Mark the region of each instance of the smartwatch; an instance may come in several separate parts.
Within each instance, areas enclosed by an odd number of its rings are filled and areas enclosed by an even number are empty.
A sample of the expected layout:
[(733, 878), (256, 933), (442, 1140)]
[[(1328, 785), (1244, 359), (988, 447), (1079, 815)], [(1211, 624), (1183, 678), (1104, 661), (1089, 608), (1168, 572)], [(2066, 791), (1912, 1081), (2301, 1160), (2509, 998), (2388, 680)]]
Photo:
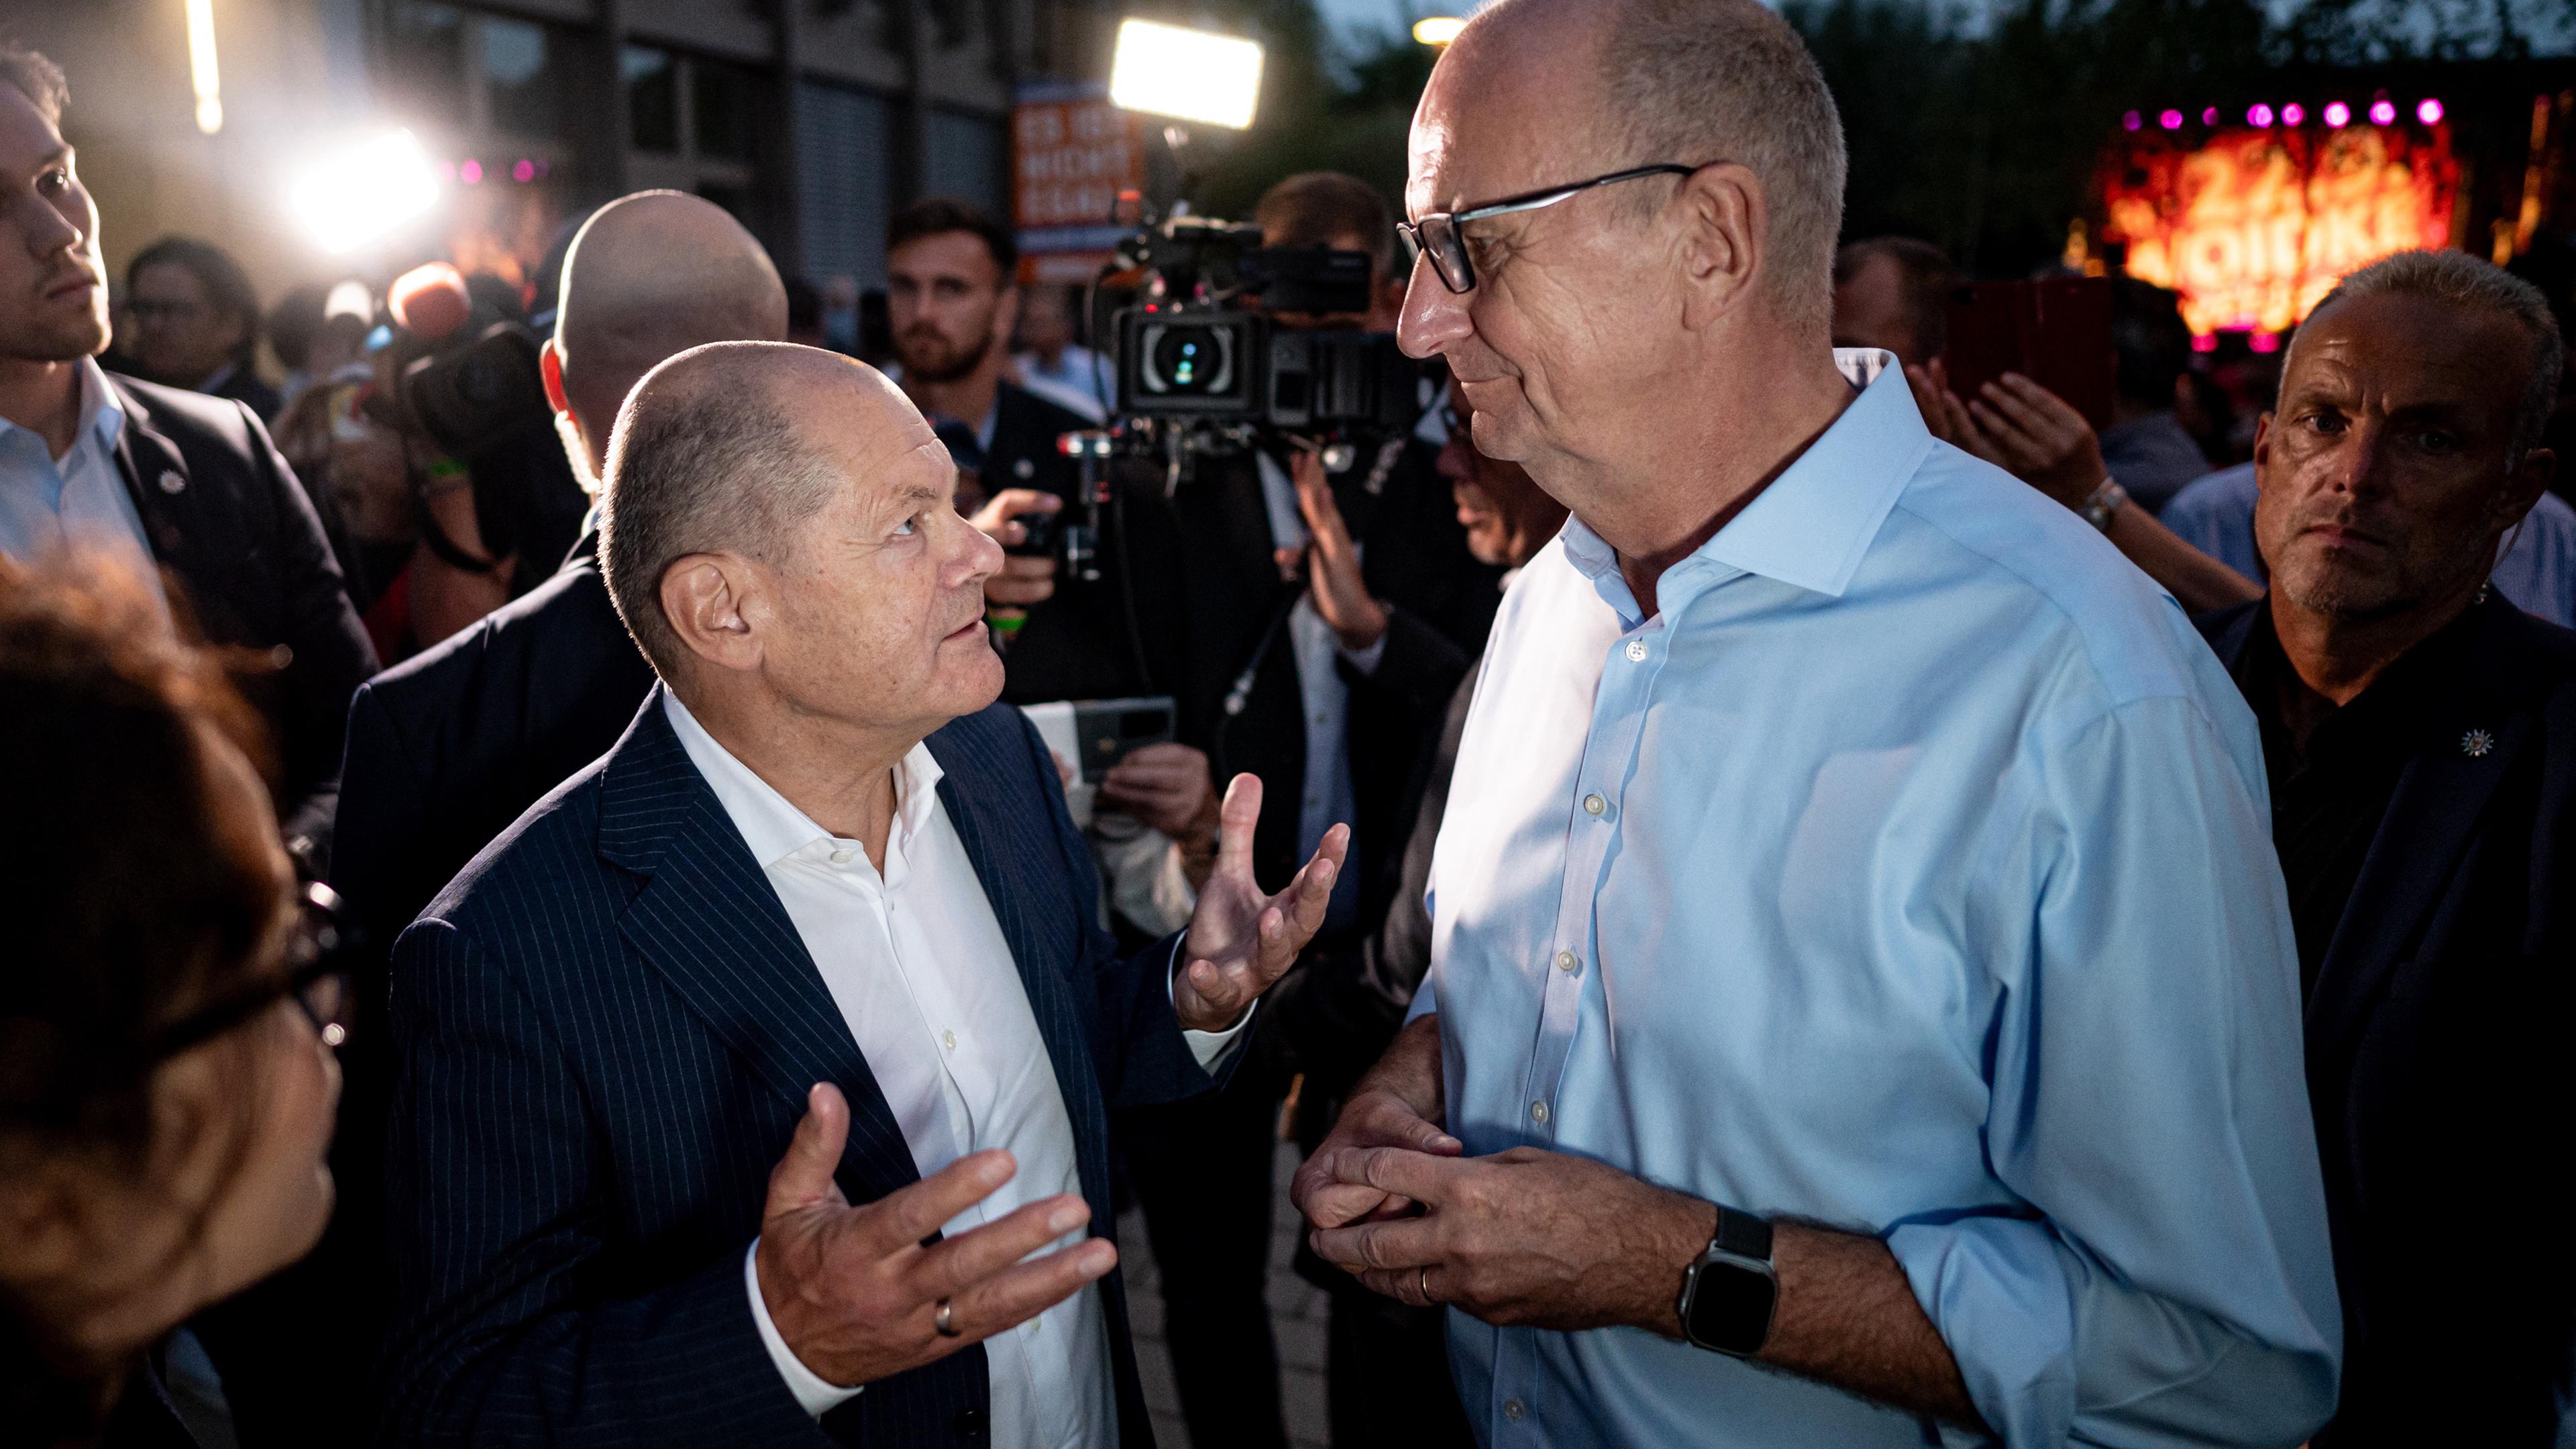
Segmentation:
[(1773, 1225), (1758, 1216), (1719, 1206), (1715, 1235), (1703, 1253), (1686, 1268), (1677, 1311), (1687, 1341), (1699, 1348), (1741, 1358), (1753, 1357), (1766, 1344), (1773, 1322), (1779, 1288), (1772, 1261)]

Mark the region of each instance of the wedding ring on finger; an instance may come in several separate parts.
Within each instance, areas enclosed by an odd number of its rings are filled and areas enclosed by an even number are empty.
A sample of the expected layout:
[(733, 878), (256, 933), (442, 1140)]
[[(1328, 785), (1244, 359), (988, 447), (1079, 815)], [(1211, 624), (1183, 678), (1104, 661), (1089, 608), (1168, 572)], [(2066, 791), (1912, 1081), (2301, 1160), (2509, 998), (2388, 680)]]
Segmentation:
[(942, 1337), (953, 1338), (961, 1337), (963, 1332), (955, 1326), (953, 1319), (953, 1305), (950, 1299), (942, 1299), (937, 1302), (934, 1323), (935, 1331)]
[(1418, 1287), (1421, 1297), (1426, 1307), (1432, 1305), (1433, 1300), (1428, 1287), (1428, 1266), (1424, 1265), (1419, 1271)]

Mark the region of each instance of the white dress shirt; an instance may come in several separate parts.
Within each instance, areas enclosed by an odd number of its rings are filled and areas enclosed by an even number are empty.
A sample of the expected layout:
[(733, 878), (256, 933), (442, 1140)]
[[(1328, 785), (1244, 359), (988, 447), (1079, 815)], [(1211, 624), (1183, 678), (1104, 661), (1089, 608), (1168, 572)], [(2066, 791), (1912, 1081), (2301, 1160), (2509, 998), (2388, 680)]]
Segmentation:
[(126, 420), (122, 408), (95, 360), (85, 360), (79, 365), (80, 417), (70, 447), (58, 458), (39, 433), (0, 418), (0, 553), (28, 563), (71, 546), (101, 548), (123, 555), (148, 578), (156, 577), (141, 519), (120, 475), (114, 454)]
[[(895, 768), (897, 807), (878, 872), (860, 842), (834, 836), (803, 813), (715, 740), (675, 696), (666, 696), (666, 712), (675, 733), (760, 865), (829, 989), (924, 1177), (972, 1152), (1000, 1147), (1013, 1153), (1019, 1171), (1005, 1186), (943, 1226), (952, 1237), (1052, 1194), (1081, 1194), (1075, 1141), (1047, 1048), (990, 902), (935, 788), (944, 773), (925, 745), (916, 745)], [(1105, 1314), (1097, 1283), (1018, 1327), (985, 1339), (995, 1449), (1049, 1449), (1118, 1441)], [(825, 1382), (793, 1355), (768, 1315), (757, 1280), (757, 1241), (745, 1259), (745, 1281), (755, 1321), (780, 1373), (805, 1409), (818, 1417), (861, 1391)], [(1183, 1032), (1200, 1063), (1212, 1062), (1239, 1035), (1250, 1014), (1227, 1033)], [(1073, 1245), (1088, 1231), (1079, 1228), (1041, 1252)]]

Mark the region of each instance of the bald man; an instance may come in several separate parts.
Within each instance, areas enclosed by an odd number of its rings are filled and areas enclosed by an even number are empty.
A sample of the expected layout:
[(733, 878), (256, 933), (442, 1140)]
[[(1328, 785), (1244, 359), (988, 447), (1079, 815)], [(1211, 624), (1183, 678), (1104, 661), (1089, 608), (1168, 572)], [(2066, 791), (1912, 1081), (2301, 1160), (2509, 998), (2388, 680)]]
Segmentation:
[(612, 751), (527, 813), (429, 905), (395, 948), (392, 1021), (403, 1066), (391, 1133), (400, 1325), (385, 1359), (388, 1443), (1150, 1446), (1111, 1243), (1108, 1108), (1180, 1098), (1213, 1084), (1262, 993), (1321, 924), (1349, 833), (1338, 826), (1278, 896), (1254, 884), (1251, 840), (1261, 782), (1238, 775), (1223, 804), (1226, 846), (1185, 931), (1125, 956), (1098, 923), (1098, 884), (1045, 745), (1011, 707), (981, 613), (1001, 548), (955, 512), (956, 465), (923, 418), (883, 374), (839, 355), (780, 344), (694, 348), (647, 375), (620, 414), (606, 474), (602, 559), (609, 594), (661, 681)]
[[(347, 840), (334, 862), (333, 881), (381, 951), (465, 862), (532, 802), (616, 741), (653, 680), (619, 621), (598, 573), (596, 532), (587, 527), (559, 572), (528, 595), (364, 685), (352, 705), (338, 825)], [(661, 361), (693, 346), (719, 341), (784, 339), (785, 288), (762, 246), (719, 206), (678, 192), (655, 191), (626, 196), (598, 210), (577, 234), (564, 266), (554, 334), (540, 355), (544, 379), (575, 474), (595, 492), (616, 412), (637, 380)]]
[[(383, 957), (404, 926), (453, 874), (533, 801), (612, 745), (650, 688), (653, 675), (619, 622), (599, 574), (596, 533), (587, 527), (559, 572), (519, 599), (360, 687), (351, 706), (336, 827), (347, 843), (333, 857), (332, 878), (362, 934), (366, 1012), (342, 1058), (346, 1079), (334, 1159), (343, 1196), (329, 1238), (308, 1265), (289, 1272), (281, 1297), (303, 1276), (330, 1310), (281, 1316), (334, 1362), (355, 1354), (351, 1383), (362, 1382), (384, 1314), (382, 1138), (393, 1069), (381, 1014)], [(673, 191), (622, 197), (594, 214), (578, 234), (563, 271), (556, 331), (541, 355), (545, 380), (576, 476), (595, 489), (616, 410), (635, 381), (660, 360), (703, 342), (784, 337), (785, 290), (760, 244), (714, 204)]]
[(1405, 1303), (1443, 1303), (1460, 1396), (1485, 1443), (1583, 1446), (2298, 1445), (2332, 1408), (2341, 1338), (2314, 1130), (2305, 1099), (2292, 923), (2267, 836), (2262, 740), (2243, 699), (2177, 608), (2068, 511), (1929, 434), (1892, 353), (1831, 347), (1832, 262), (1847, 168), (1835, 102), (1797, 32), (1759, 0), (1497, 0), (1439, 57), (1412, 122), (1407, 205), (1420, 248), (1398, 333), (1408, 353), (1443, 356), (1472, 407), (1478, 451), (1521, 464), (1573, 517), (1519, 575), (1494, 625), (1431, 866), (1432, 963), (1406, 1025), (1296, 1182), (1317, 1253)]

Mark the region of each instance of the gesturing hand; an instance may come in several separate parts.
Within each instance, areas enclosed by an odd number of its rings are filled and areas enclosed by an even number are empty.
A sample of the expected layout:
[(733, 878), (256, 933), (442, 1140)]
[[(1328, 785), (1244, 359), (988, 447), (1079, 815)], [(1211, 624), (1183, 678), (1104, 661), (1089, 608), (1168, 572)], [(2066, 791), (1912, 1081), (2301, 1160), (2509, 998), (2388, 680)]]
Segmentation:
[[(771, 1178), (755, 1265), (759, 1288), (774, 1325), (797, 1358), (822, 1379), (844, 1387), (863, 1384), (930, 1362), (1034, 1317), (1110, 1271), (1118, 1256), (1111, 1243), (1095, 1238), (1023, 1263), (1024, 1258), (1087, 1223), (1089, 1207), (1076, 1195), (1057, 1195), (1027, 1205), (1000, 1219), (924, 1248), (921, 1240), (1010, 1180), (1016, 1168), (1010, 1154), (998, 1150), (975, 1153), (922, 1180), (863, 1207), (851, 1207), (833, 1179), (848, 1131), (848, 1107), (837, 1087), (818, 1083), (809, 1093), (808, 1110)], [(939, 1332), (939, 1304), (948, 1302), (950, 1335)]]
[(1717, 1217), (1712, 1206), (1587, 1159), (1522, 1146), (1488, 1158), (1447, 1158), (1396, 1147), (1358, 1147), (1319, 1153), (1308, 1169), (1321, 1168), (1332, 1180), (1423, 1205), (1423, 1214), (1313, 1230), (1313, 1250), (1378, 1292), (1411, 1304), (1449, 1303), (1491, 1324), (1571, 1330), (1616, 1325), (1640, 1326), (1678, 1338), (1677, 1301), (1684, 1267), (1707, 1245)]
[(1253, 1000), (1285, 973), (1324, 920), (1333, 885), (1347, 850), (1349, 827), (1338, 823), (1327, 831), (1314, 856), (1278, 895), (1263, 894), (1253, 877), (1252, 850), (1262, 795), (1261, 781), (1251, 774), (1238, 774), (1230, 784), (1221, 807), (1218, 857), (1213, 874), (1201, 889), (1184, 944), (1186, 965), (1174, 982), (1173, 1003), (1183, 1028), (1218, 1032), (1232, 1025)]
[(1301, 513), (1313, 538), (1307, 550), (1310, 592), (1318, 615), (1338, 633), (1345, 647), (1355, 651), (1370, 649), (1383, 637), (1389, 624), (1386, 608), (1367, 589), (1361, 571), (1358, 550), (1338, 507), (1318, 449), (1300, 447), (1292, 459), (1290, 470)]

